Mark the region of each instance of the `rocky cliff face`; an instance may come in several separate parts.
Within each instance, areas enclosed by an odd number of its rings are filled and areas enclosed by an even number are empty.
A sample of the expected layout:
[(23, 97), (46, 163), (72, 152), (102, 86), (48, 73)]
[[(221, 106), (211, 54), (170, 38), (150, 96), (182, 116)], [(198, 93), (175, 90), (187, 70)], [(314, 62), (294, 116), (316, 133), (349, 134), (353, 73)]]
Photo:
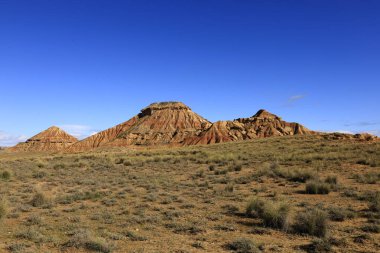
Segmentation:
[(141, 145), (149, 146), (152, 145), (165, 145), (172, 144), (174, 145), (182, 143), (188, 137), (197, 135), (209, 127), (211, 123), (195, 113), (187, 106), (179, 102), (165, 102), (161, 103), (154, 103), (141, 110), (141, 112), (126, 122), (112, 128), (106, 130), (81, 141), (73, 145), (68, 149), (71, 151), (81, 151), (103, 146), (118, 146)]
[(313, 134), (314, 132), (297, 123), (291, 123), (284, 121), (279, 117), (264, 110), (259, 110), (254, 116), (247, 118), (241, 118), (230, 121), (220, 121), (213, 124), (210, 128), (196, 136), (188, 138), (184, 141), (184, 145), (188, 145), (207, 144), (224, 142), (244, 140), (256, 138), (261, 138), (274, 136), (278, 136), (302, 134)]
[(57, 127), (53, 126), (27, 140), (26, 142), (20, 143), (13, 147), (7, 150), (14, 151), (34, 152), (43, 151), (59, 151), (64, 149), (77, 142), (78, 140), (64, 131)]

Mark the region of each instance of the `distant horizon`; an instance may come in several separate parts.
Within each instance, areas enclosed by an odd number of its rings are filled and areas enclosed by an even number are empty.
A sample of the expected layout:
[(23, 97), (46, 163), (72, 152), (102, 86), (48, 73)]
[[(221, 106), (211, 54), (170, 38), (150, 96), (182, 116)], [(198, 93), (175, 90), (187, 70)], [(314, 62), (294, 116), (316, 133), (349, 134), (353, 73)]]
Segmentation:
[[(78, 141), (80, 141), (98, 133), (99, 132), (106, 130), (124, 122), (128, 120), (130, 119), (127, 119), (127, 120), (120, 122), (115, 125), (107, 127), (106, 129), (102, 129), (98, 131), (94, 131), (87, 135), (84, 135), (83, 132), (89, 129), (82, 129), (82, 126), (70, 125), (51, 125), (41, 130), (37, 133), (32, 136), (26, 137), (24, 138), (26, 139), (21, 140), (17, 143), (10, 145), (6, 146), (8, 145), (0, 146), (1, 147), (10, 147), (15, 145), (21, 142), (25, 142), (26, 140), (31, 138), (36, 135), (52, 127), (57, 127), (78, 139)], [(333, 132), (348, 134), (367, 133), (369, 132), (362, 132), (338, 131), (323, 131), (319, 130), (311, 129), (306, 126), (304, 127), (308, 128), (310, 130), (319, 132), (330, 133), (335, 133)], [(264, 108), (260, 108), (254, 113), (250, 116), (248, 117), (251, 117), (261, 110), (264, 110), (270, 113), (272, 113), (286, 121), (288, 121), (282, 117), (282, 116), (267, 110)], [(150, 105), (158, 103), (165, 103), (178, 102), (183, 103), (180, 101), (158, 101), (156, 102), (150, 103), (150, 104), (146, 106), (147, 107)], [(142, 110), (146, 108), (144, 107), (133, 116), (135, 116)], [(230, 119), (230, 120), (234, 120), (242, 117), (235, 117), (234, 119)], [(301, 122), (296, 122), (295, 120), (294, 123), (298, 123), (304, 126)], [(211, 123), (214, 123), (221, 120), (216, 120), (218, 121), (211, 121)], [(199, 116), (201, 116), (206, 119), (208, 118), (201, 115)], [(188, 106), (191, 110), (191, 107), (186, 104), (184, 105)], [(378, 136), (380, 136), (377, 134), (372, 134)], [(196, 112), (192, 110), (193, 112), (198, 113)], [(289, 122), (293, 122), (294, 121), (289, 121)]]
[(198, 114), (212, 122), (250, 116), (262, 107), (288, 121), (297, 122), (312, 130), (327, 132), (368, 133), (380, 136), (380, 98), (380, 1), (333, 0), (307, 1), (300, 0), (288, 1), (269, 0), (265, 1), (197, 0), (192, 1), (148, 0), (137, 1), (125, 0), (108, 1), (104, 0), (91, 1), (3, 0), (0, 4), (0, 96), (2, 104), (0, 108), (0, 146), (12, 146), (31, 137), (52, 125), (62, 126), (65, 131), (81, 139), (125, 121), (137, 114), (142, 108), (155, 101), (182, 101)]

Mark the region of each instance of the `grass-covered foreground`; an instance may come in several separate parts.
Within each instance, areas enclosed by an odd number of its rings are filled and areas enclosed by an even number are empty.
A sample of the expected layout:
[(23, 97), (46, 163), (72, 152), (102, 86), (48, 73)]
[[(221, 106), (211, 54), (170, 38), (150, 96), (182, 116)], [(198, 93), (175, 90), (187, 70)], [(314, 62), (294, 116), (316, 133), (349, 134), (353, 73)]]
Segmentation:
[(22, 154), (0, 153), (0, 252), (202, 252), (380, 252), (380, 143), (325, 140), (311, 136), (306, 136), (259, 139), (253, 141), (194, 147), (146, 150), (123, 149), (74, 154)]

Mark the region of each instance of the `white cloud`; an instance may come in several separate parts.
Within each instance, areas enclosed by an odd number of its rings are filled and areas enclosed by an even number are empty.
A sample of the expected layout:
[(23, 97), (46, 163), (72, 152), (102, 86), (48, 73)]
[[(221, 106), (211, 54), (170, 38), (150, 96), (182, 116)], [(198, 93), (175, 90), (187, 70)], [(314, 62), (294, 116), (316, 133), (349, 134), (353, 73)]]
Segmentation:
[(292, 96), (288, 99), (288, 102), (294, 102), (301, 99), (305, 97), (305, 95), (301, 94), (300, 95), (296, 95)]
[(68, 133), (79, 139), (83, 139), (89, 136), (96, 134), (99, 131), (97, 131), (91, 127), (86, 125), (68, 124), (58, 126)]
[(334, 132), (336, 132), (346, 134), (356, 134), (354, 132), (347, 130), (338, 130)]
[(295, 105), (297, 101), (301, 100), (301, 99), (305, 98), (306, 95), (302, 94), (298, 94), (300, 95), (295, 95), (288, 98), (286, 102), (284, 104), (285, 107), (291, 107)]
[(16, 135), (8, 133), (1, 131), (0, 132), (0, 146), (6, 147), (7, 146), (13, 146), (20, 142), (22, 142), (26, 141), (27, 137), (24, 135)]
[(380, 137), (380, 130), (372, 130), (368, 131), (368, 133), (375, 135)]

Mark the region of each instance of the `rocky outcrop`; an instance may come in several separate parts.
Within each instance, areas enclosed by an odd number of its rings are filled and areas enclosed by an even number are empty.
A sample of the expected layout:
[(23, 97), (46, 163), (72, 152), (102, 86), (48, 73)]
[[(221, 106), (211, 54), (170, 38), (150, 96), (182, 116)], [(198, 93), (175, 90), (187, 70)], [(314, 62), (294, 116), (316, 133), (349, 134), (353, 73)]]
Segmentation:
[(198, 135), (206, 129), (210, 127), (211, 123), (202, 117), (195, 113), (187, 106), (180, 102), (164, 102), (160, 103), (154, 103), (143, 109), (140, 113), (129, 120), (117, 126), (98, 133), (71, 146), (68, 151), (82, 151), (98, 147), (109, 147), (120, 146), (141, 145), (147, 146), (158, 145), (176, 145), (182, 143), (187, 138)]
[(314, 134), (315, 132), (309, 130), (303, 126), (297, 123), (291, 123), (284, 121), (279, 117), (265, 110), (259, 110), (256, 114), (248, 118), (241, 118), (230, 121), (220, 121), (215, 123), (208, 129), (197, 136), (193, 136), (184, 141), (184, 145), (188, 145), (207, 144), (243, 140), (276, 136), (294, 135), (301, 134), (303, 135), (308, 134)]
[(321, 133), (320, 136), (321, 138), (331, 140), (347, 140), (364, 141), (369, 142), (374, 141), (378, 141), (380, 140), (377, 136), (367, 133), (352, 134), (335, 132), (333, 133)]
[(55, 126), (53, 126), (32, 137), (25, 142), (17, 144), (17, 145), (6, 150), (13, 151), (30, 152), (49, 151), (53, 152), (62, 150), (77, 142), (78, 140), (61, 129)]

